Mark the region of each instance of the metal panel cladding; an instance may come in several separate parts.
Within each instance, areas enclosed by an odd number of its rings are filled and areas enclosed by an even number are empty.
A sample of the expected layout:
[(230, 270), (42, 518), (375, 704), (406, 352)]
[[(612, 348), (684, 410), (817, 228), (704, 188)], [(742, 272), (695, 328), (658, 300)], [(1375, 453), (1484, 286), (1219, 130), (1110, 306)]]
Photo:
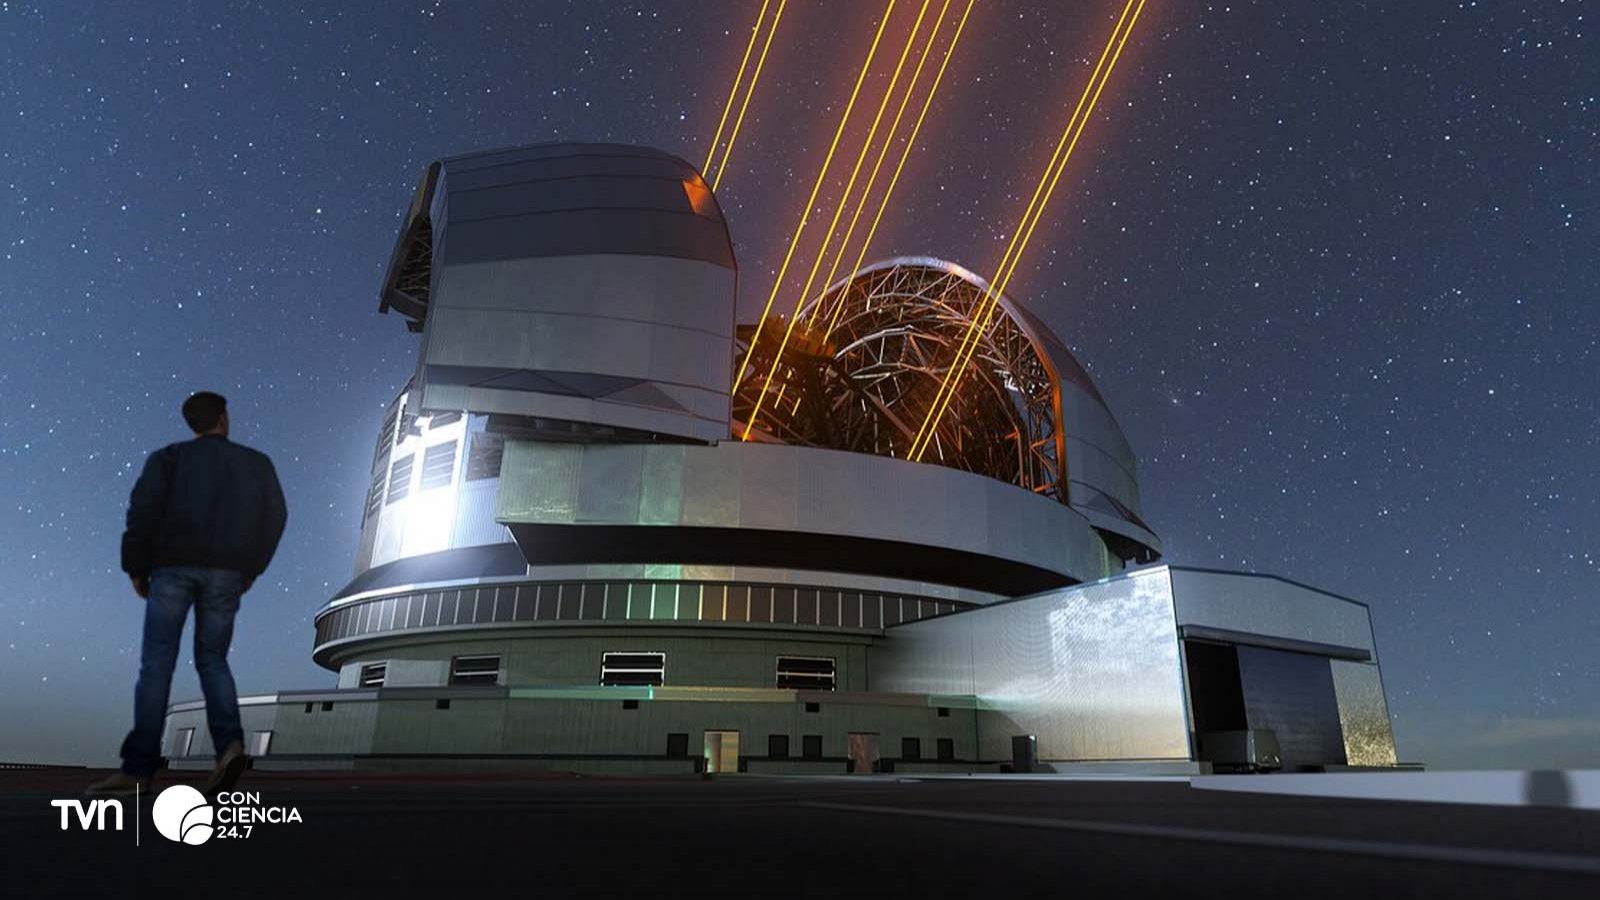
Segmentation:
[(1070, 507), (999, 481), (949, 468), (832, 450), (730, 441), (714, 445), (564, 443), (507, 440), (495, 518), (509, 528), (531, 565), (676, 563), (686, 565), (728, 565), (820, 570), (912, 580), (1013, 596), (1107, 575), (1102, 546), (1086, 519)]
[(1035, 734), (1041, 761), (1189, 760), (1188, 730), (1169, 579), (1164, 568), (1042, 594), (890, 629), (886, 641), (872, 650), (870, 688), (875, 691), (974, 695), (979, 706), (979, 752), (983, 759), (1009, 759), (1012, 735)]
[(695, 169), (679, 158), (648, 148), (606, 144), (553, 144), (450, 157), (430, 166), (406, 219), (383, 290), (382, 309), (403, 313), (424, 336), (417, 382), (419, 408), (540, 416), (704, 441), (727, 437), (736, 268), (726, 223), (711, 192)]

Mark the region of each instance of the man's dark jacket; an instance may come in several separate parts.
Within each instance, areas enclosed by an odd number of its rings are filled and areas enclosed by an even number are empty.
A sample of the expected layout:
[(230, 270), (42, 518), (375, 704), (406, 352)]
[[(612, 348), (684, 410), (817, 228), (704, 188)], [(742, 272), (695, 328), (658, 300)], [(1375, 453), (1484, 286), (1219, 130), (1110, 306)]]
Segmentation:
[(167, 566), (191, 566), (237, 570), (252, 580), (264, 571), (275, 552), (286, 523), (286, 505), (273, 465), (266, 455), (217, 435), (207, 435), (185, 442), (171, 444), (151, 454), (132, 492), (121, 547), (122, 569), (132, 577), (146, 577), (152, 569)]

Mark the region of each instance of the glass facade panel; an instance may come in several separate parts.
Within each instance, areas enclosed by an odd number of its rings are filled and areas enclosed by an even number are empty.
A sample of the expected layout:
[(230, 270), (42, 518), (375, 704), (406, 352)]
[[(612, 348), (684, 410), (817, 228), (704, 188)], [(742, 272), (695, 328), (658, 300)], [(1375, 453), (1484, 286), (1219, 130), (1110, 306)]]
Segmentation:
[(769, 586), (753, 586), (750, 590), (750, 601), (749, 622), (768, 623), (773, 622), (773, 588)]
[(559, 592), (558, 586), (550, 584), (538, 584), (534, 593), (535, 621), (551, 621), (557, 618), (557, 603)]
[(504, 438), (501, 434), (490, 432), (477, 432), (473, 434), (465, 477), (468, 482), (499, 477), (504, 451)]
[(818, 591), (811, 589), (799, 589), (797, 593), (795, 623), (815, 625), (818, 620)]
[(676, 619), (681, 620), (695, 620), (699, 618), (699, 610), (703, 586), (698, 583), (687, 583), (679, 585), (678, 591), (678, 605)]
[(560, 584), (557, 590), (557, 619), (565, 621), (573, 621), (581, 619), (583, 584)]
[(653, 598), (653, 585), (648, 582), (630, 582), (627, 618), (631, 620), (646, 620), (650, 618)]
[(700, 615), (701, 621), (722, 621), (728, 590), (728, 586), (724, 584), (708, 584), (704, 586)]
[(412, 629), (535, 621), (618, 621), (635, 620), (773, 623), (874, 630), (969, 607), (952, 601), (779, 585), (665, 581), (587, 582), (495, 584), (451, 590), (408, 593), (350, 603), (322, 615), (316, 623), (317, 643)]
[(512, 591), (513, 595), (513, 621), (532, 621), (535, 617), (537, 589), (537, 585), (518, 585)]
[(796, 614), (796, 589), (784, 587), (774, 589), (772, 621), (776, 623), (794, 623)]
[(818, 605), (819, 613), (818, 624), (825, 626), (838, 626), (840, 622), (840, 593), (832, 591), (821, 591), (819, 595)]
[(861, 602), (859, 595), (846, 593), (841, 595), (841, 617), (840, 622), (841, 626), (851, 628), (861, 628), (862, 617)]
[(748, 622), (749, 590), (748, 586), (738, 585), (729, 585), (726, 609), (726, 621), (733, 622)]
[(856, 595), (861, 611), (863, 628), (874, 629), (881, 628), (883, 624), (881, 596), (873, 595)]
[(605, 584), (605, 594), (603, 606), (603, 612), (605, 620), (625, 620), (627, 616), (629, 584), (623, 582)]
[[(898, 624), (904, 621), (901, 614), (902, 606), (902, 598), (894, 595), (883, 595), (880, 600), (882, 608), (883, 626), (887, 627)], [(864, 595), (869, 598), (873, 595)]]
[(653, 601), (651, 615), (652, 620), (670, 620), (676, 618), (677, 611), (678, 587), (677, 583), (657, 582), (653, 584)]
[(494, 621), (499, 622), (514, 621), (516, 609), (516, 588), (512, 586), (496, 586), (492, 589), (494, 596), (493, 613)]

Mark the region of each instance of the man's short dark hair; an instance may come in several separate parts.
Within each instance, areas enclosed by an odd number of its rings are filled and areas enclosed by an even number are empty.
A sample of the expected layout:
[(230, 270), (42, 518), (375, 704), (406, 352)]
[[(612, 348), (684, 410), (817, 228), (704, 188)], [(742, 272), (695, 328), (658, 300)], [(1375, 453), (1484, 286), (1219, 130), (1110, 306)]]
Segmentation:
[(202, 434), (215, 429), (226, 412), (226, 398), (216, 393), (203, 391), (194, 393), (185, 400), (182, 406), (182, 415), (189, 427), (197, 434)]

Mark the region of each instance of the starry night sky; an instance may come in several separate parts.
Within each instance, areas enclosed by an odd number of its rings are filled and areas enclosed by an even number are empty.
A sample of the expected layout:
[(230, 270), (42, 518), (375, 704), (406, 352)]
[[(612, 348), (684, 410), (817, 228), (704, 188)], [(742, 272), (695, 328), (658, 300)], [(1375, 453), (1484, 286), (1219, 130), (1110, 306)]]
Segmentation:
[[(1370, 603), (1402, 758), (1446, 766), (1600, 766), (1600, 47), (1597, 2), (1151, 2), (1010, 289), (1055, 328), (1091, 370), (1140, 456), (1145, 513), (1174, 563), (1270, 571)], [(278, 4), (42, 4), (0, 2), (0, 638), (0, 759), (109, 763), (130, 720), (141, 608), (118, 569), (117, 544), (130, 485), (149, 450), (187, 436), (176, 407), (192, 389), (229, 395), (236, 438), (273, 455), (290, 501), (290, 526), (275, 563), (245, 600), (231, 662), (242, 693), (331, 685), (334, 676), (309, 662), (313, 614), (350, 575), (372, 442), (383, 408), (413, 368), (417, 338), (377, 309), (377, 292), (405, 207), (426, 162), (443, 154), (557, 139), (644, 143), (702, 161), (759, 3), (560, 2), (352, 4), (343, 12)], [(990, 274), (1122, 5), (1115, 1), (980, 0), (873, 252), (939, 255)], [(883, 2), (792, 0), (720, 192), (740, 256), (742, 317), (759, 312)], [(199, 696), (186, 651), (172, 696)]]

